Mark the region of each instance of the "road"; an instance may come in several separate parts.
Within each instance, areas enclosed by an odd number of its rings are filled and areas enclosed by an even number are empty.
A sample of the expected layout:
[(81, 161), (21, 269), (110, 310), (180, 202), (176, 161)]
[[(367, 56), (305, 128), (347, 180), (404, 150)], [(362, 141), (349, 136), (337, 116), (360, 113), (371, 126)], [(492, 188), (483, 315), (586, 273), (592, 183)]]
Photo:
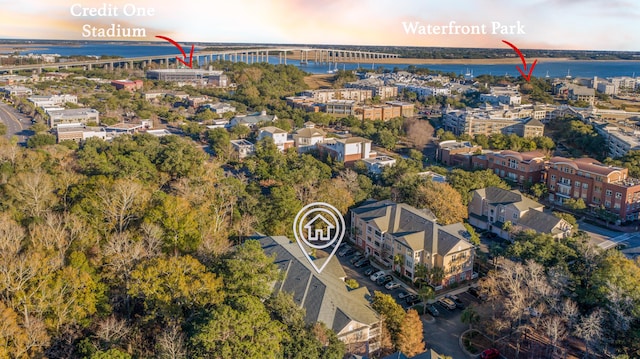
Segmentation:
[(0, 119), (7, 127), (7, 132), (5, 137), (10, 138), (17, 136), (19, 144), (26, 144), (27, 130), (29, 126), (30, 120), (25, 116), (21, 114), (12, 107), (3, 102), (0, 102)]

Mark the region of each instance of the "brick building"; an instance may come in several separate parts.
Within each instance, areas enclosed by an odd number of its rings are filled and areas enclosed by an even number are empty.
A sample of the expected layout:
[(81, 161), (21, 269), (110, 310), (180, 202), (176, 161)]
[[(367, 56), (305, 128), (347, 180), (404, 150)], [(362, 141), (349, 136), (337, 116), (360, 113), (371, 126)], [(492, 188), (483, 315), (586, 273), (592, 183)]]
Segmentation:
[(518, 152), (507, 150), (496, 152), (487, 152), (477, 156), (473, 156), (471, 160), (473, 168), (486, 169), (490, 169), (497, 175), (502, 178), (523, 186), (541, 182), (545, 166), (545, 155), (538, 151), (522, 152)]
[(572, 198), (576, 199), (580, 198), (591, 208), (598, 208), (602, 207), (617, 215), (621, 221), (630, 221), (639, 219), (640, 207), (640, 179), (632, 178), (628, 176), (628, 169), (619, 167), (608, 166), (590, 158), (569, 159), (561, 157), (554, 157), (549, 160), (546, 177), (546, 181), (549, 192), (549, 200), (554, 203), (561, 204), (567, 199)]

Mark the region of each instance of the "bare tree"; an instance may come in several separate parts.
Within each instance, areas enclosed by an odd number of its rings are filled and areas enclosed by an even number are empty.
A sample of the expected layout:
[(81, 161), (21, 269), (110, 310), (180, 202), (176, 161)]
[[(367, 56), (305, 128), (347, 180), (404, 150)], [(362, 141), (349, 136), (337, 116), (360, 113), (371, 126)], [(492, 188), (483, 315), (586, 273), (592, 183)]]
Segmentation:
[(53, 185), (50, 176), (40, 168), (37, 168), (31, 172), (22, 172), (13, 177), (9, 181), (8, 193), (14, 201), (17, 208), (21, 208), (26, 215), (30, 217), (39, 217), (48, 207), (49, 209), (55, 198), (53, 191)]
[(101, 319), (97, 325), (96, 331), (96, 335), (99, 339), (108, 344), (119, 343), (128, 336), (131, 330), (125, 320), (118, 319), (112, 315), (106, 318)]
[(592, 312), (587, 316), (583, 317), (576, 327), (575, 332), (576, 336), (584, 340), (587, 352), (586, 354), (587, 358), (591, 356), (591, 349), (594, 349), (597, 345), (602, 335), (602, 327), (603, 315), (602, 310), (598, 308)]
[(100, 200), (105, 218), (108, 223), (113, 226), (118, 233), (122, 233), (128, 226), (131, 221), (137, 218), (148, 198), (148, 194), (139, 182), (132, 180), (127, 180), (121, 179), (114, 182), (112, 186), (100, 190), (97, 195)]
[(159, 358), (166, 359), (177, 359), (186, 358), (187, 353), (185, 343), (185, 337), (179, 325), (172, 323), (165, 328), (159, 336), (157, 342), (157, 346)]

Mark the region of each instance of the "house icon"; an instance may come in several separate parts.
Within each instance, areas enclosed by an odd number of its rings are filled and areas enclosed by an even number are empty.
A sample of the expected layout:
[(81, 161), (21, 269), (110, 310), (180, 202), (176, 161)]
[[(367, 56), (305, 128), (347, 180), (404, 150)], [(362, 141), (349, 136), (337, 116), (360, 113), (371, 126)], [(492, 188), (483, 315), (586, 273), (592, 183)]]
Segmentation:
[[(307, 230), (307, 241), (329, 241), (331, 238), (331, 234), (330, 236), (331, 229), (335, 229), (335, 226), (323, 216), (320, 214), (318, 214), (303, 227)], [(326, 226), (326, 231), (320, 228), (315, 228), (321, 226), (321, 224), (317, 225), (313, 224), (319, 221), (323, 221)]]

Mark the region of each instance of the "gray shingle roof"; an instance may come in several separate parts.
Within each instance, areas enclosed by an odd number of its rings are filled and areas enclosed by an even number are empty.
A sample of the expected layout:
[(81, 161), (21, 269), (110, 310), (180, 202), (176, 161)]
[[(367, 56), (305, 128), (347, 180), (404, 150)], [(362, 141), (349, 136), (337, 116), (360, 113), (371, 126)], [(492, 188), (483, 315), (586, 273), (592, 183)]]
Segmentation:
[[(295, 302), (306, 310), (306, 315), (305, 319), (308, 323), (323, 322), (339, 334), (352, 320), (369, 326), (379, 321), (378, 315), (371, 307), (367, 298), (371, 295), (365, 287), (349, 291), (343, 279), (346, 275), (336, 258), (332, 257), (329, 263), (323, 272), (319, 274), (313, 270), (311, 265), (301, 251), (298, 245), (285, 237), (278, 236), (276, 237), (264, 237), (258, 238), (264, 251), (268, 255), (275, 254), (275, 262), (283, 272), (284, 278), (279, 282), (275, 284), (275, 290), (280, 290), (292, 294)], [(316, 261), (323, 261), (326, 259), (316, 259)]]

